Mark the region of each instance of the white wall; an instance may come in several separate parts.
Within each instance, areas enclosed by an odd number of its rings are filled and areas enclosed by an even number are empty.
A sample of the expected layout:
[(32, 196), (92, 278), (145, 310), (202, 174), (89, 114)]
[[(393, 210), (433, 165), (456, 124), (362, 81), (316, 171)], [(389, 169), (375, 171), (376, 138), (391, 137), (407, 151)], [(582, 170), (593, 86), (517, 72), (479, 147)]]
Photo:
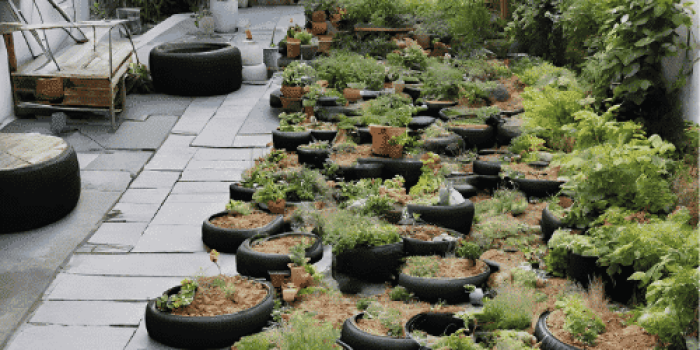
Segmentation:
[[(700, 3), (696, 2), (691, 6), (695, 11), (695, 15), (691, 15), (693, 19), (693, 26), (689, 29), (692, 33), (690, 40), (691, 49), (686, 52), (680, 52), (678, 56), (670, 58), (664, 60), (664, 73), (666, 78), (670, 84), (674, 82), (679, 70), (683, 68), (686, 72), (692, 71), (691, 75), (686, 77), (687, 83), (680, 92), (679, 99), (682, 105), (684, 119), (693, 121), (697, 124), (700, 124), (700, 70), (700, 62), (696, 62), (691, 70), (692, 61), (700, 59)], [(677, 31), (681, 36), (682, 40), (687, 43), (688, 31), (684, 27)]]
[[(0, 39), (0, 124), (7, 118), (13, 115), (13, 110), (12, 91), (10, 81), (6, 47), (3, 40)], [(43, 17), (43, 23), (59, 23), (65, 21), (60, 15), (47, 1), (37, 0), (38, 10), (34, 5), (32, 0), (20, 0), (18, 8), (22, 12), (29, 23), (35, 24), (42, 23), (40, 12)], [(89, 0), (55, 0), (71, 18), (75, 15), (79, 21), (89, 19)], [(72, 43), (72, 41), (63, 30), (59, 29), (46, 30), (46, 36), (48, 39), (51, 50), (55, 52), (63, 45)], [(19, 66), (33, 58), (21, 33), (17, 32), (14, 35), (15, 52)], [(32, 44), (32, 49), (34, 53), (41, 53), (40, 49), (28, 31), (27, 36)], [(39, 30), (39, 36), (44, 40), (44, 33)], [(74, 32), (74, 36), (79, 37)]]

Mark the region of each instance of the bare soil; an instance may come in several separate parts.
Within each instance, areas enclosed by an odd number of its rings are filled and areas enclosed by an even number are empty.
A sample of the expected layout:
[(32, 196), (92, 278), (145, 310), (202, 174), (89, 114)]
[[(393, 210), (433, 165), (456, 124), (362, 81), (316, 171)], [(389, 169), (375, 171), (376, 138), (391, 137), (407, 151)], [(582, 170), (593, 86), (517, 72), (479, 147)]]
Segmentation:
[(210, 222), (214, 225), (222, 228), (233, 229), (247, 229), (264, 227), (270, 223), (277, 215), (274, 215), (259, 211), (257, 211), (245, 216), (236, 214), (232, 215), (230, 214), (214, 218)]
[(274, 238), (274, 237), (268, 240), (259, 242), (259, 243), (254, 245), (252, 249), (259, 252), (271, 254), (278, 254), (287, 255), (290, 253), (290, 249), (294, 246), (302, 243), (306, 245), (310, 244), (312, 240), (310, 237), (298, 236), (284, 236), (286, 237)]
[(408, 237), (425, 241), (432, 241), (432, 239), (446, 232), (445, 230), (436, 226), (432, 225), (399, 225), (399, 234), (404, 237)]
[[(439, 261), (439, 269), (435, 277), (430, 278), (461, 278), (474, 276), (486, 271), (486, 264), (481, 260), (477, 260), (474, 265), (469, 259), (453, 258), (444, 258), (437, 256), (433, 257)], [(402, 270), (403, 273), (408, 274), (408, 266), (405, 266)]]
[(372, 157), (371, 144), (365, 144), (363, 145), (358, 145), (355, 152), (347, 153), (334, 153), (330, 155), (330, 159), (334, 162), (341, 166), (350, 166), (354, 164), (359, 158), (367, 158)]
[[(240, 276), (232, 276), (218, 275), (220, 276), (205, 277), (198, 280), (198, 287), (193, 301), (189, 306), (178, 308), (173, 310), (171, 314), (183, 316), (213, 316), (230, 314), (249, 309), (258, 304), (265, 298), (268, 292), (264, 285), (247, 280)], [(226, 296), (226, 293), (218, 287), (210, 284), (216, 279), (221, 279), (226, 283), (231, 285), (235, 290), (232, 298)]]
[(527, 164), (523, 163), (509, 163), (508, 166), (510, 169), (518, 172), (524, 175), (525, 179), (532, 179), (551, 180), (555, 181), (559, 177), (560, 167), (550, 167), (540, 170), (533, 167)]
[(549, 315), (547, 319), (547, 324), (548, 328), (556, 338), (567, 344), (583, 349), (600, 350), (615, 350), (619, 349), (638, 350), (645, 350), (654, 349), (656, 342), (656, 337), (647, 333), (640, 326), (634, 325), (627, 326), (623, 324), (624, 319), (617, 313), (598, 314), (604, 322), (606, 328), (604, 333), (600, 334), (597, 339), (594, 346), (586, 345), (573, 337), (569, 332), (563, 330), (565, 319), (564, 313), (560, 310), (556, 310)]

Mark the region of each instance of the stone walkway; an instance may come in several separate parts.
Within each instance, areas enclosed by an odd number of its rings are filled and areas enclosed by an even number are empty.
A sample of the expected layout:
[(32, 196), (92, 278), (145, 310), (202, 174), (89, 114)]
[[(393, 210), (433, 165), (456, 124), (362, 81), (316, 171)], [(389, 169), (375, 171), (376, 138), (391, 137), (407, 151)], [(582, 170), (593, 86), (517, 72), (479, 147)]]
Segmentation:
[[(265, 154), (271, 141), (271, 130), (277, 124), (276, 113), (269, 106), (269, 94), (280, 87), (281, 78), (275, 77), (266, 85), (244, 85), (240, 90), (225, 96), (193, 98), (162, 95), (129, 95), (122, 125), (115, 133), (109, 133), (109, 123), (69, 121), (68, 127), (71, 131), (62, 135), (78, 152), (83, 185), (80, 203), (69, 216), (51, 225), (37, 230), (0, 236), (0, 343), (10, 350), (45, 349), (171, 349), (148, 338), (143, 321), (146, 303), (182, 280), (203, 270), (205, 274), (214, 275), (217, 269), (210, 261), (201, 240), (201, 224), (209, 215), (223, 210), (229, 196), (228, 187), (231, 182), (241, 179), (242, 172), (253, 165), (253, 159)], [(296, 6), (241, 8), (239, 14), (262, 46), (269, 43), (273, 30), (283, 32), (292, 17), (297, 24), (303, 22), (303, 8)], [(191, 35), (195, 27), (178, 26), (147, 42), (137, 42), (141, 61), (145, 63), (149, 49), (165, 41), (199, 40)], [(49, 133), (49, 118), (14, 120), (0, 132), (34, 132)], [(219, 261), (224, 273), (236, 274), (235, 255), (222, 253)], [(225, 38), (235, 43), (241, 40), (242, 34)], [(189, 15), (175, 15), (188, 26)], [(328, 258), (321, 265), (329, 266)], [(282, 39), (278, 32), (275, 41)]]

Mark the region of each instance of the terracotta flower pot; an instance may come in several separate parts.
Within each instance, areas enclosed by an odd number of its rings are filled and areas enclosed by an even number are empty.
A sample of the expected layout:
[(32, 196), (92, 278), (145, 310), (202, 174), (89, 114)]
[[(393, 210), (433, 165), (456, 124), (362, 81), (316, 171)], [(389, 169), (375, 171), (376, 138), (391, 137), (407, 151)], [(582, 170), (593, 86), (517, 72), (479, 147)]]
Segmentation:
[(329, 53), (332, 45), (332, 40), (319, 40), (318, 52), (321, 53)]
[(345, 98), (346, 99), (350, 102), (355, 102), (361, 99), (362, 97), (359, 89), (347, 88), (343, 89), (343, 94)]
[(282, 103), (282, 108), (287, 111), (299, 111), (301, 108), (301, 98), (290, 98), (282, 96), (280, 99)]
[(395, 93), (398, 94), (402, 93), (404, 89), (405, 85), (405, 83), (401, 82), (402, 83), (397, 83), (396, 81), (394, 82), (393, 83), (393, 88), (395, 89)]
[(325, 22), (312, 22), (312, 33), (315, 35), (320, 35), (324, 34), (327, 30), (327, 23)]
[(341, 20), (342, 19), (342, 15), (338, 13), (337, 13), (330, 16), (330, 19), (333, 23), (333, 21), (337, 22)]
[(284, 271), (278, 271), (272, 272), (271, 270), (270, 275), (271, 282), (274, 288), (280, 288), (283, 286), (286, 276), (287, 278), (287, 273)]
[(387, 155), (393, 158), (402, 158), (403, 145), (390, 145), (389, 142), (392, 137), (403, 134), (406, 130), (406, 128), (400, 127), (378, 126), (372, 125), (368, 127), (372, 138), (372, 152), (378, 155)]
[(304, 106), (304, 111), (306, 114), (307, 118), (312, 118), (310, 117), (314, 116), (314, 106)]
[(428, 49), (430, 46), (430, 35), (426, 34), (417, 34), (413, 36), (415, 37), (414, 38), (420, 46), (424, 49)]
[(315, 11), (314, 13), (313, 11), (311, 18), (312, 18), (312, 22), (325, 22), (327, 17), (326, 16), (326, 12), (324, 11)]
[(291, 278), (292, 282), (295, 286), (299, 288), (303, 288), (305, 284), (306, 278), (304, 275), (306, 272), (305, 273), (305, 268), (302, 266), (297, 266), (291, 263), (287, 265), (290, 267), (291, 273)]
[(294, 301), (298, 292), (298, 288), (285, 288), (283, 291), (283, 300), (286, 302), (290, 303)]
[(276, 201), (269, 201), (266, 203), (271, 213), (276, 214), (284, 214), (285, 211), (286, 201), (285, 199), (280, 199)]
[(280, 89), (281, 92), (284, 97), (293, 98), (301, 98), (304, 92), (304, 87), (300, 86), (290, 86), (282, 85)]
[(300, 53), (300, 50), (301, 42), (299, 39), (291, 38), (287, 38), (287, 57), (290, 58), (294, 58), (299, 57)]

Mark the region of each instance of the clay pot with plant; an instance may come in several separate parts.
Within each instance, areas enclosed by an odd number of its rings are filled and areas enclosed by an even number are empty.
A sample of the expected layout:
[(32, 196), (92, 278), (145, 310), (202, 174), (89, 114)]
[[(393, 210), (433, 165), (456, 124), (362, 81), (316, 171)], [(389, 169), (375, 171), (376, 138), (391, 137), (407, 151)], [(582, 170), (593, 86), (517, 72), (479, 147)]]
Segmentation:
[(309, 283), (311, 278), (310, 274), (306, 270), (306, 266), (310, 259), (306, 257), (306, 245), (302, 243), (296, 245), (290, 249), (290, 254), (289, 256), (292, 262), (288, 264), (291, 272), (291, 279), (293, 284), (299, 288), (303, 288)]
[(286, 193), (283, 186), (270, 180), (261, 188), (254, 193), (253, 198), (254, 202), (265, 204), (270, 212), (276, 214), (285, 214), (286, 198)]
[(191, 348), (195, 349), (228, 347), (243, 337), (260, 331), (266, 324), (272, 313), (274, 301), (273, 287), (269, 283), (246, 279), (240, 276), (227, 276), (221, 273), (221, 269), (218, 263), (219, 253), (213, 249), (210, 254), (210, 260), (215, 263), (219, 271), (219, 275), (211, 277), (201, 277), (183, 280), (180, 286), (169, 289), (160, 297), (150, 301), (147, 305), (144, 320), (148, 334), (152, 339), (169, 346), (179, 348)]
[(386, 155), (392, 158), (401, 158), (403, 154), (403, 148), (405, 144), (402, 141), (402, 136), (408, 136), (406, 127), (398, 127), (374, 125), (370, 125), (369, 130), (372, 137), (372, 152), (378, 155)]
[(306, 81), (310, 79), (315, 75), (315, 71), (312, 67), (305, 63), (296, 61), (289, 64), (284, 70), (282, 76), (283, 80), (280, 89), (282, 93), (283, 97), (298, 99), (304, 95), (304, 88), (307, 84)]

